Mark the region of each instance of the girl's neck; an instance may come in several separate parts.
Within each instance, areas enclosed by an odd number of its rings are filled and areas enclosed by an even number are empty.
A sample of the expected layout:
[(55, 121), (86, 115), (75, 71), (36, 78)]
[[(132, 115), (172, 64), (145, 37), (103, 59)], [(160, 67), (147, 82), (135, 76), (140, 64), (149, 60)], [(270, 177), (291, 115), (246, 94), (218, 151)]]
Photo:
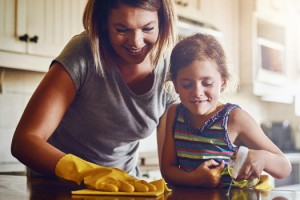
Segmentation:
[(190, 111), (189, 114), (189, 119), (191, 123), (194, 128), (198, 128), (203, 127), (204, 124), (212, 117), (221, 110), (223, 109), (224, 105), (220, 103), (218, 103), (215, 110), (207, 114), (201, 115), (193, 115)]

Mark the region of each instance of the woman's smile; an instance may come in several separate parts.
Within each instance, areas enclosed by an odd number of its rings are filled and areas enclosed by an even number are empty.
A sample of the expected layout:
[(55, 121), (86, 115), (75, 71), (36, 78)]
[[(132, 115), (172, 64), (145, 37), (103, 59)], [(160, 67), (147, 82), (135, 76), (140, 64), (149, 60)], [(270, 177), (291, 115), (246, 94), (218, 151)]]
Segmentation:
[(109, 32), (109, 38), (112, 46), (114, 50), (118, 56), (123, 65), (126, 64), (138, 64), (143, 63), (146, 59), (150, 59), (148, 56), (151, 51), (156, 43), (158, 38), (159, 29), (158, 24), (158, 17), (157, 12), (150, 11), (131, 7), (124, 5), (114, 9), (110, 13), (110, 17), (108, 22)]
[(134, 48), (130, 47), (132, 48), (125, 47), (125, 49), (130, 55), (135, 56), (143, 55), (145, 52), (143, 51), (145, 46), (141, 48)]

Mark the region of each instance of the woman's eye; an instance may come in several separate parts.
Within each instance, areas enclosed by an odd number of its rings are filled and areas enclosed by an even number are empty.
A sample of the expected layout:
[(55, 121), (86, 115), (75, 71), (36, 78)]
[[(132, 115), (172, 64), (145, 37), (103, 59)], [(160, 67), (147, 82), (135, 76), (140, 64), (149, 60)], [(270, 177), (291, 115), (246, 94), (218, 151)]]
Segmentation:
[(116, 31), (120, 33), (124, 33), (128, 31), (128, 29), (116, 29)]
[(144, 30), (142, 31), (146, 32), (150, 32), (155, 28), (153, 27), (146, 27), (142, 29)]
[(185, 88), (191, 88), (192, 87), (192, 83), (182, 83), (182, 87)]

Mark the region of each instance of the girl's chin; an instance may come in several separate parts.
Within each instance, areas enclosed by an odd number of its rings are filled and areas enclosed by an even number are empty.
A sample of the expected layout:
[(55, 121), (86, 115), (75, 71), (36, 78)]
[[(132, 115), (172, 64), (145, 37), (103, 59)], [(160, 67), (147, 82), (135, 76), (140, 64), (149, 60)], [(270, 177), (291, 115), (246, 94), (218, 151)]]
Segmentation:
[(201, 107), (200, 109), (199, 105), (197, 108), (193, 107), (190, 107), (189, 110), (192, 111), (193, 116), (194, 115), (200, 116), (201, 114), (201, 116), (206, 115), (210, 115), (212, 112), (209, 107), (205, 106), (206, 107)]
[(192, 112), (193, 115), (201, 116), (199, 115), (203, 116), (201, 115), (206, 115), (207, 113), (206, 109), (205, 111), (203, 110), (195, 110), (195, 108)]

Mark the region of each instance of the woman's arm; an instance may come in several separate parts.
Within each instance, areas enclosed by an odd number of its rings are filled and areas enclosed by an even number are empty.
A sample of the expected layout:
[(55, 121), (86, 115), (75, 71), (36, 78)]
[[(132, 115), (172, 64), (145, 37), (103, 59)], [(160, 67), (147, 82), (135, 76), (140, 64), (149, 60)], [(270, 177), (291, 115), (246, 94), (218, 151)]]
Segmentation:
[(74, 98), (76, 93), (75, 85), (67, 72), (59, 62), (54, 63), (41, 82), (31, 98), (20, 120), (13, 137), (11, 149), (12, 155), (14, 156), (28, 167), (45, 174), (54, 174), (56, 164), (64, 154), (64, 153), (47, 143), (48, 138), (50, 137), (60, 122), (65, 112)]
[(165, 138), (166, 129), (166, 125), (167, 111), (161, 116), (161, 117), (159, 121), (159, 124), (157, 128), (157, 144), (159, 161), (160, 167), (161, 165), (162, 151), (163, 145)]
[(198, 167), (198, 169), (193, 172), (186, 172), (180, 169), (178, 165), (175, 147), (172, 130), (173, 122), (177, 105), (172, 105), (168, 111), (167, 115), (166, 134), (164, 143), (161, 161), (161, 171), (162, 175), (167, 182), (174, 185), (195, 186), (209, 187), (210, 188), (216, 187), (220, 180), (220, 174), (224, 167), (224, 162), (221, 165), (213, 160), (209, 160)]
[(265, 134), (261, 128), (253, 118), (245, 111), (241, 109), (236, 109), (231, 112), (229, 119), (228, 129), (229, 133), (237, 133), (237, 136), (234, 142), (247, 147), (250, 149), (248, 156), (239, 176), (238, 175), (238, 179), (245, 179), (257, 177), (260, 175), (263, 170), (270, 174), (275, 178), (285, 178), (290, 174), (291, 170), (291, 165), (289, 161), (283, 153)]

